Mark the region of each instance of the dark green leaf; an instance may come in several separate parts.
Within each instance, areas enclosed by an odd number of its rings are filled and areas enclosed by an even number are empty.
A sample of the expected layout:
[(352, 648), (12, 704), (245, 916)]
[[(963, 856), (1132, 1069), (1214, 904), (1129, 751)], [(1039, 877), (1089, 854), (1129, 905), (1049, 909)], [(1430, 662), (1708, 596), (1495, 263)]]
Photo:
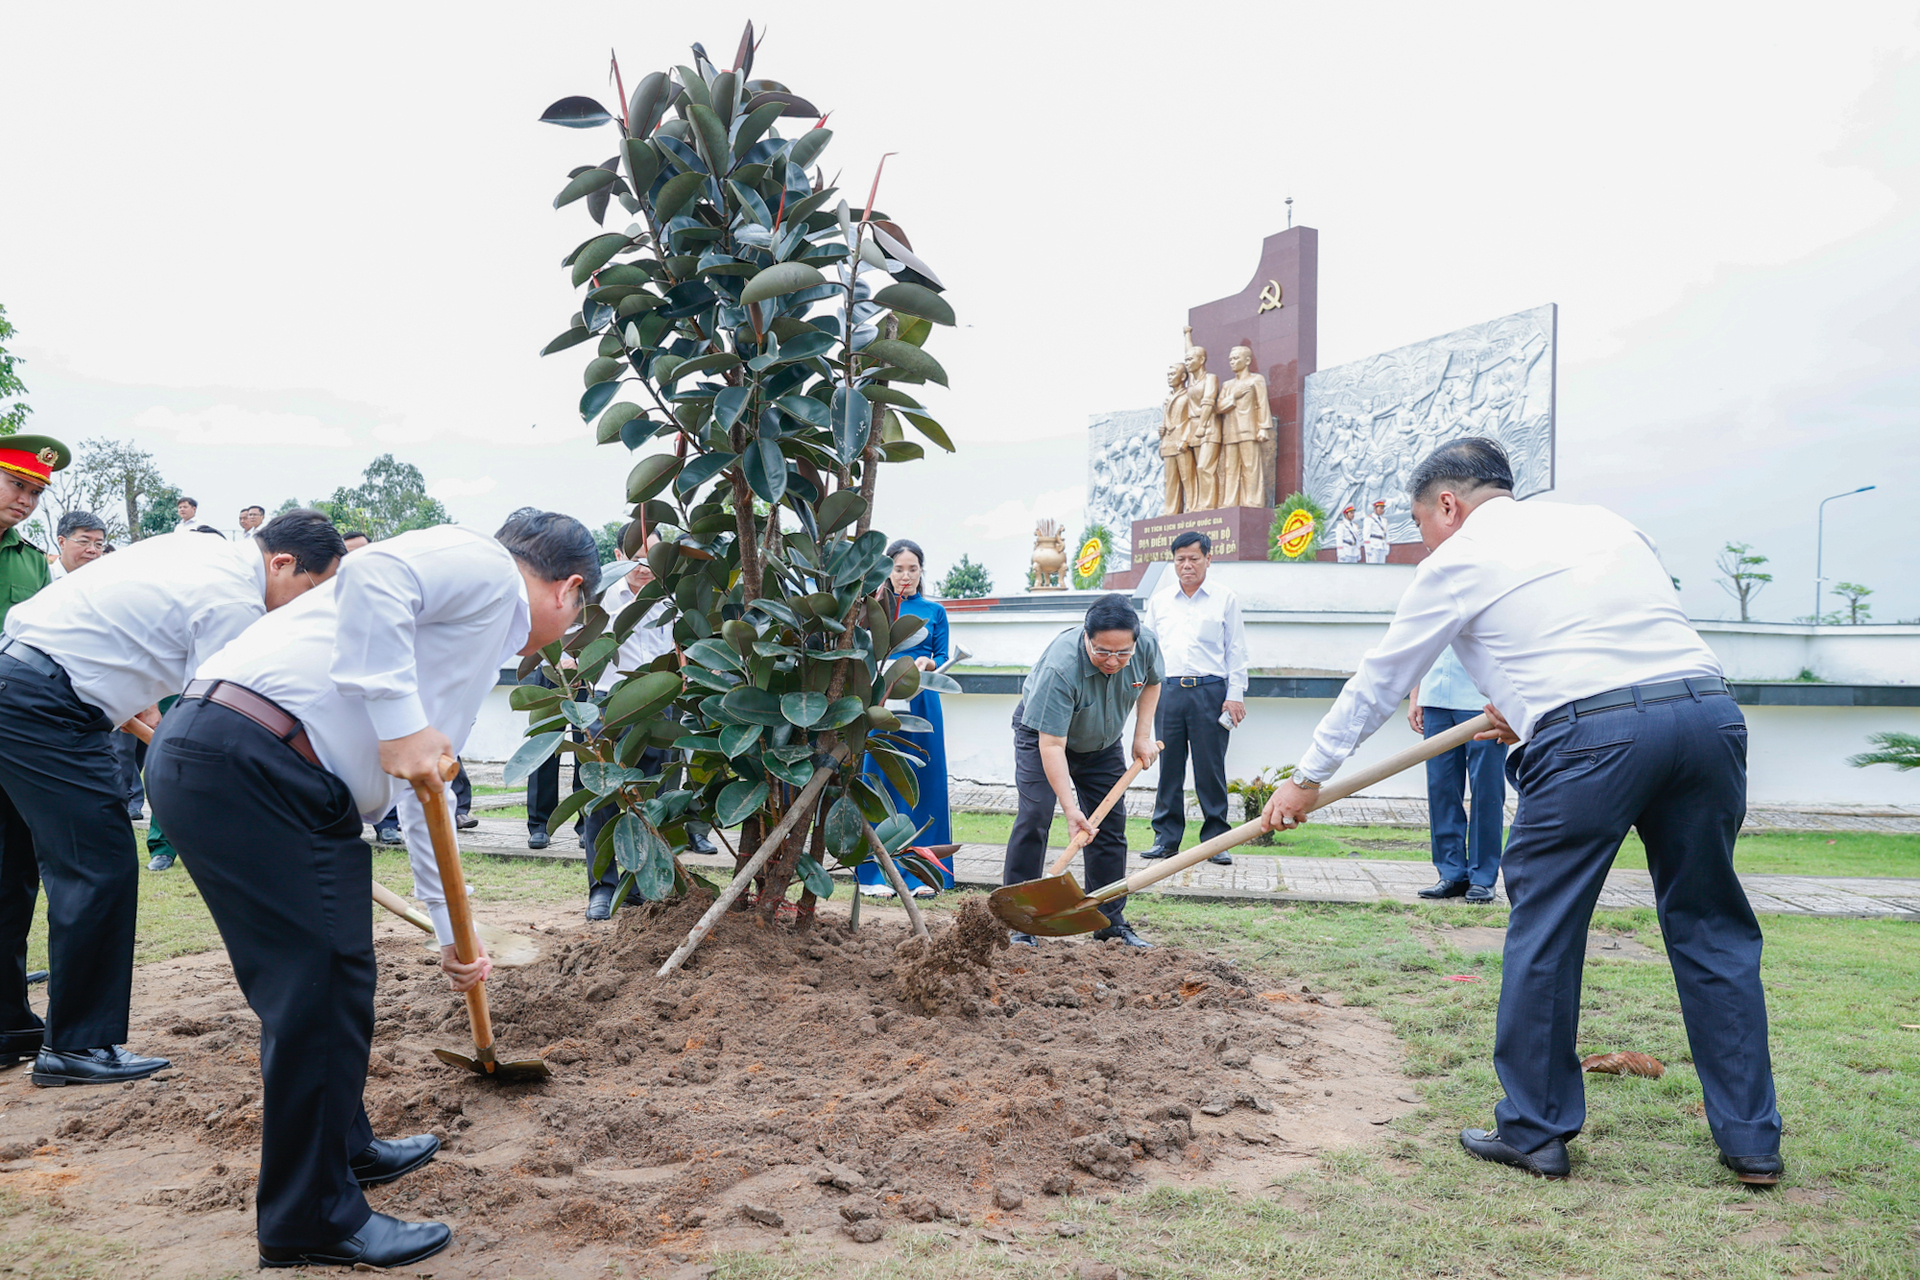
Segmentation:
[(849, 465), (858, 458), (866, 447), (871, 427), (871, 406), (858, 389), (838, 387), (834, 391), (831, 411), (835, 450), (841, 465)]
[(590, 361), (583, 372), (584, 385), (590, 387), (620, 377), (629, 367), (625, 360), (601, 356)]
[(830, 141), (833, 135), (831, 130), (823, 128), (816, 128), (809, 131), (793, 143), (789, 151), (789, 162), (803, 170), (808, 168)]
[(867, 510), (868, 505), (865, 498), (854, 490), (842, 489), (831, 494), (818, 505), (815, 515), (823, 535), (852, 524)]
[(873, 402), (906, 409), (923, 411), (921, 405), (912, 397), (894, 387), (875, 384), (863, 388), (865, 394)]
[(695, 459), (686, 466), (676, 480), (676, 490), (685, 495), (735, 462), (737, 455), (726, 452), (713, 452)]
[(738, 75), (732, 70), (719, 72), (710, 85), (710, 107), (723, 127), (730, 129), (737, 100)]
[(757, 724), (727, 725), (720, 730), (718, 737), (721, 749), (729, 758), (737, 757), (750, 748), (757, 742), (764, 731), (764, 726)]
[(562, 799), (548, 817), (551, 830), (558, 830), (590, 803), (599, 799), (593, 791), (584, 787), (570, 793)]
[(675, 91), (664, 72), (652, 72), (642, 78), (629, 98), (627, 114), (627, 124), (630, 136), (635, 140), (642, 140), (653, 130)]
[(896, 717), (900, 724), (902, 731), (912, 733), (930, 733), (934, 730), (931, 722), (921, 717), (901, 712), (896, 712)]
[(936, 672), (921, 672), (919, 680), (919, 691), (948, 694), (958, 694), (963, 692), (962, 686), (951, 676)]
[(924, 447), (916, 442), (895, 440), (882, 444), (879, 448), (879, 454), (882, 461), (892, 463), (919, 460), (925, 456)]
[(850, 695), (834, 700), (815, 726), (820, 729), (838, 729), (860, 717), (864, 709), (863, 705), (859, 697)]
[(955, 452), (955, 447), (944, 428), (936, 421), (922, 414), (903, 412), (902, 416), (931, 441), (947, 452)]
[(782, 115), (798, 118), (818, 117), (822, 115), (815, 106), (806, 100), (788, 92), (773, 90), (766, 90), (754, 94), (747, 104), (748, 111), (758, 110), (764, 105), (776, 103), (782, 105)]
[(592, 336), (592, 332), (584, 326), (577, 326), (566, 331), (549, 342), (540, 352), (542, 356), (563, 350), (586, 341)]
[(849, 791), (854, 797), (860, 813), (870, 822), (884, 821), (892, 812), (892, 802), (883, 790), (864, 775), (854, 777), (849, 784)]
[(785, 723), (778, 698), (765, 690), (749, 686), (732, 690), (724, 696), (722, 705), (741, 722), (775, 726)]
[(920, 317), (938, 324), (949, 326), (955, 325), (955, 316), (950, 304), (931, 290), (916, 284), (898, 282), (883, 288), (873, 296), (872, 302), (905, 315)]
[(643, 137), (632, 137), (622, 144), (629, 170), (629, 177), (635, 191), (643, 195), (650, 190), (658, 174), (661, 164), (660, 153)]
[(566, 736), (564, 732), (552, 732), (541, 734), (528, 740), (515, 751), (505, 766), (505, 785), (510, 787), (520, 785), (543, 763), (553, 755), (562, 739)]
[(694, 126), (700, 153), (712, 172), (724, 175), (731, 166), (732, 156), (727, 139), (727, 128), (711, 107), (697, 103), (689, 108), (689, 117)]
[(660, 189), (655, 202), (655, 216), (663, 222), (679, 216), (701, 191), (706, 177), (699, 173), (690, 171), (681, 173), (670, 179)]
[(590, 421), (608, 405), (617, 393), (621, 384), (617, 380), (602, 382), (588, 388), (583, 394), (579, 403), (579, 408), (583, 421)]
[(803, 289), (825, 284), (825, 277), (815, 268), (799, 262), (783, 262), (766, 267), (751, 279), (742, 292), (740, 301), (742, 305), (760, 302)]
[(736, 133), (733, 142), (733, 154), (737, 163), (767, 131), (784, 110), (784, 104), (776, 102), (767, 102), (752, 108)]
[(715, 803), (714, 809), (716, 824), (723, 827), (732, 827), (758, 810), (766, 800), (769, 787), (765, 781), (758, 782), (742, 779), (731, 784), (723, 789)]
[(824, 838), (826, 849), (838, 859), (845, 861), (850, 854), (864, 845), (865, 820), (858, 806), (848, 795), (842, 795), (829, 809), (825, 823)]
[(626, 424), (640, 415), (641, 411), (639, 406), (630, 402), (620, 402), (609, 407), (600, 418), (596, 433), (597, 443), (609, 443), (616, 439), (622, 438), (622, 431)]
[(604, 709), (604, 722), (606, 730), (612, 730), (661, 708), (679, 694), (682, 688), (681, 676), (674, 672), (650, 672), (627, 680), (616, 686)]
[(631, 503), (644, 502), (662, 491), (681, 471), (682, 460), (672, 454), (652, 454), (641, 458), (630, 471), (626, 489), (627, 501)]
[(777, 440), (761, 438), (750, 443), (742, 454), (742, 467), (750, 487), (758, 498), (771, 504), (780, 502), (786, 492), (788, 477), (787, 463)]
[(742, 362), (736, 354), (722, 351), (695, 357), (678, 364), (666, 375), (655, 374), (665, 385), (696, 374), (727, 371), (740, 366)]
[(769, 756), (763, 758), (764, 766), (770, 774), (796, 787), (803, 787), (811, 778), (815, 768), (809, 760), (793, 761), (784, 761)]
[(806, 889), (819, 899), (830, 898), (834, 890), (834, 882), (826, 870), (810, 856), (803, 856), (797, 861), (796, 870), (802, 879)]
[(723, 387), (716, 393), (714, 409), (715, 418), (721, 428), (730, 430), (746, 406), (751, 396), (752, 387), (744, 385)]
[(918, 834), (918, 829), (911, 818), (907, 815), (894, 813), (875, 825), (875, 831), (890, 854), (896, 853)]
[(827, 404), (807, 396), (795, 394), (780, 396), (775, 402), (777, 406), (790, 415), (813, 426), (824, 429), (829, 428), (832, 422), (831, 410)]
[(614, 172), (600, 168), (590, 168), (571, 180), (554, 199), (554, 208), (559, 208), (590, 193), (610, 186), (618, 178)]
[(578, 252), (573, 261), (571, 281), (574, 288), (584, 284), (598, 269), (631, 244), (631, 238), (623, 234), (610, 233), (592, 238)]
[(921, 348), (893, 339), (880, 338), (872, 341), (863, 350), (863, 354), (944, 386), (948, 384), (948, 375), (936, 359)]
[(823, 693), (809, 692), (795, 692), (783, 695), (780, 700), (782, 713), (789, 722), (803, 729), (812, 727), (824, 716), (828, 708), (828, 700)]
[(577, 129), (596, 127), (610, 122), (613, 118), (611, 113), (594, 99), (582, 96), (569, 96), (556, 101), (544, 111), (539, 121), (564, 127)]

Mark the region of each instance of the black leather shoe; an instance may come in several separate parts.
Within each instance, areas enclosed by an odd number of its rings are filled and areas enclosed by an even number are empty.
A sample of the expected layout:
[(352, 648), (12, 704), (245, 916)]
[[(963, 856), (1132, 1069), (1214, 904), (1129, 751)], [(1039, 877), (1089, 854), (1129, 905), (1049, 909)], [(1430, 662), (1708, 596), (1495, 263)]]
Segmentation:
[(550, 836), (545, 828), (530, 828), (527, 840), (527, 846), (531, 849), (545, 849), (551, 844)]
[(39, 1049), (30, 1078), (33, 1084), (47, 1087), (94, 1084), (113, 1084), (143, 1079), (172, 1065), (165, 1058), (134, 1055), (117, 1045), (78, 1050)]
[(1730, 1169), (1741, 1182), (1748, 1185), (1769, 1186), (1778, 1183), (1785, 1170), (1781, 1156), (1777, 1152), (1769, 1155), (1741, 1156), (1731, 1156), (1725, 1153), (1720, 1153), (1719, 1160), (1722, 1165)]
[(473, 816), (470, 812), (463, 811), (456, 813), (455, 819), (456, 827), (462, 830), (477, 828), (479, 824), (479, 819)]
[(376, 1139), (350, 1162), (351, 1171), (361, 1187), (373, 1187), (389, 1183), (421, 1167), (433, 1159), (440, 1146), (440, 1141), (429, 1134), (388, 1141)]
[(43, 970), (30, 971), (26, 976), (26, 984), (30, 986), (45, 983), (50, 979), (50, 970)]
[(1442, 879), (1429, 888), (1418, 891), (1418, 896), (1424, 899), (1444, 899), (1462, 896), (1468, 893), (1470, 886), (1468, 881), (1455, 881)]
[(585, 918), (590, 921), (603, 921), (610, 918), (614, 898), (615, 886), (603, 884), (595, 884), (590, 888), (588, 901), (585, 912)]
[(1497, 1132), (1470, 1128), (1462, 1131), (1459, 1140), (1464, 1150), (1477, 1158), (1518, 1168), (1536, 1176), (1556, 1180), (1567, 1179), (1571, 1165), (1564, 1140), (1555, 1139), (1535, 1152), (1523, 1153), (1504, 1142)]
[(1464, 898), (1465, 903), (1486, 905), (1494, 903), (1495, 899), (1494, 892), (1490, 886), (1473, 885), (1467, 891)]
[(1010, 942), (1015, 945), (1022, 945), (1032, 947), (1037, 947), (1037, 941), (1033, 935), (1017, 931), (1010, 934)]
[(690, 852), (703, 855), (714, 855), (719, 851), (705, 835), (693, 835), (689, 834), (688, 848)]
[(1127, 947), (1138, 949), (1151, 949), (1152, 945), (1143, 939), (1125, 922), (1118, 922), (1091, 934), (1093, 938), (1100, 941), (1117, 940)]
[(376, 1211), (355, 1234), (332, 1245), (311, 1249), (272, 1248), (261, 1244), (259, 1251), (259, 1268), (284, 1268), (310, 1265), (387, 1268), (412, 1264), (437, 1254), (451, 1242), (451, 1228), (438, 1222), (409, 1223)]
[(28, 1058), (35, 1056), (43, 1046), (44, 1028), (29, 1028), (14, 1031), (0, 1032), (0, 1069), (9, 1068)]
[(1207, 860), (1210, 864), (1229, 866), (1233, 865), (1234, 861), (1232, 855), (1223, 850), (1223, 851), (1211, 857)]
[(1144, 860), (1158, 860), (1172, 857), (1177, 851), (1176, 847), (1164, 845), (1156, 845), (1139, 855)]

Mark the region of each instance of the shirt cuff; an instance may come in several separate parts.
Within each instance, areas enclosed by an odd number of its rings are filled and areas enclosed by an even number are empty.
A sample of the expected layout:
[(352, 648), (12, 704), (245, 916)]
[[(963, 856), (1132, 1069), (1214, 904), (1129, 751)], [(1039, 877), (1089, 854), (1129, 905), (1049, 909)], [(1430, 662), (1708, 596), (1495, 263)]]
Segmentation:
[(1247, 688), (1247, 684), (1243, 682), (1237, 685), (1229, 679), (1226, 701), (1244, 702)]
[(449, 909), (444, 902), (427, 902), (426, 908), (434, 926), (436, 939), (441, 948), (454, 945), (454, 932), (451, 922)]
[(428, 727), (429, 723), (417, 694), (406, 694), (399, 697), (380, 699), (365, 699), (365, 705), (378, 738), (383, 741), (403, 738)]

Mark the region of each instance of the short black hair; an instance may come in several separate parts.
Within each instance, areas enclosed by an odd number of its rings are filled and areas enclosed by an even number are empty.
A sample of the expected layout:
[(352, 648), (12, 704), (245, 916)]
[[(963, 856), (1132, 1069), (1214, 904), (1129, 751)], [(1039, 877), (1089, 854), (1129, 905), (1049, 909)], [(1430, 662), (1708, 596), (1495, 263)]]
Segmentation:
[(278, 515), (261, 526), (253, 539), (270, 554), (292, 554), (297, 570), (318, 575), (329, 572), (346, 552), (343, 539), (329, 517), (311, 508), (295, 508)]
[(1486, 486), (1512, 492), (1514, 484), (1511, 466), (1506, 453), (1499, 443), (1487, 437), (1465, 437), (1442, 445), (1416, 466), (1407, 484), (1407, 492), (1413, 502), (1427, 502), (1438, 488), (1453, 487), (1464, 496)]
[(355, 529), (342, 530), (342, 542), (356, 538), (366, 539), (369, 543), (373, 541), (370, 535), (363, 530)]
[(106, 526), (93, 512), (82, 510), (74, 510), (66, 512), (59, 520), (56, 531), (57, 538), (66, 538), (81, 530), (91, 530), (106, 534)]
[(921, 567), (924, 571), (926, 559), (922, 548), (914, 541), (902, 538), (894, 540), (886, 549), (885, 553), (890, 562), (903, 551), (912, 552)]
[(513, 512), (494, 536), (518, 560), (544, 581), (559, 582), (576, 575), (580, 577), (586, 590), (592, 591), (599, 579), (600, 563), (596, 540), (586, 526), (572, 517), (528, 507)]
[(184, 503), (192, 507), (197, 511), (198, 501), (190, 497), (182, 496), (176, 500), (176, 508), (180, 503)]
[(1103, 595), (1091, 604), (1086, 615), (1083, 628), (1085, 635), (1091, 637), (1101, 632), (1127, 630), (1137, 639), (1140, 627), (1138, 615), (1127, 596), (1117, 592)]
[(258, 504), (252, 504), (241, 509), (241, 514), (251, 511), (258, 511), (264, 516), (265, 512), (264, 507)]
[(192, 531), (224, 537), (226, 536), (219, 529), (209, 525), (200, 525), (195, 527)]
[(1185, 547), (1198, 544), (1203, 556), (1211, 556), (1212, 541), (1209, 536), (1197, 530), (1187, 530), (1176, 536), (1171, 544), (1170, 555)]

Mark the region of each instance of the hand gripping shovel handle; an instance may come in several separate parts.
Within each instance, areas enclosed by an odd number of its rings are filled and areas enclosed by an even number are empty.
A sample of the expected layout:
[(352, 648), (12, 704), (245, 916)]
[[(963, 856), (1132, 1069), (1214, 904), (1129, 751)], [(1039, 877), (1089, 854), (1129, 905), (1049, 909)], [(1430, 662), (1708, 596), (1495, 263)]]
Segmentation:
[[(444, 785), (430, 785), (415, 781), (412, 786), (423, 808), (440, 875), (453, 931), (455, 954), (462, 963), (471, 964), (478, 956), (474, 928), (452, 817), (447, 806)], [(466, 993), (478, 1060), (489, 1067), (495, 1060), (489, 1011), (483, 983), (478, 983)], [(440, 766), (443, 781), (451, 779), (458, 771), (458, 761), (443, 755)]]
[[(1144, 768), (1144, 764), (1136, 757), (1133, 763), (1118, 781), (1088, 820), (1088, 826), (1096, 831), (1113, 807), (1124, 795), (1126, 790)], [(1092, 838), (1076, 832), (1063, 852), (1046, 872), (1048, 877), (1058, 876), (1064, 871), (1076, 853)], [(1156, 750), (1164, 750), (1164, 744), (1156, 741)]]
[[(1319, 790), (1308, 810), (1315, 810), (1356, 793), (1400, 772), (1450, 751), (1472, 740), (1474, 735), (1492, 728), (1490, 717), (1482, 714)], [(1119, 881), (1091, 892), (1088, 901), (1102, 904), (1141, 890), (1258, 836), (1265, 830), (1264, 823), (1258, 818)]]

